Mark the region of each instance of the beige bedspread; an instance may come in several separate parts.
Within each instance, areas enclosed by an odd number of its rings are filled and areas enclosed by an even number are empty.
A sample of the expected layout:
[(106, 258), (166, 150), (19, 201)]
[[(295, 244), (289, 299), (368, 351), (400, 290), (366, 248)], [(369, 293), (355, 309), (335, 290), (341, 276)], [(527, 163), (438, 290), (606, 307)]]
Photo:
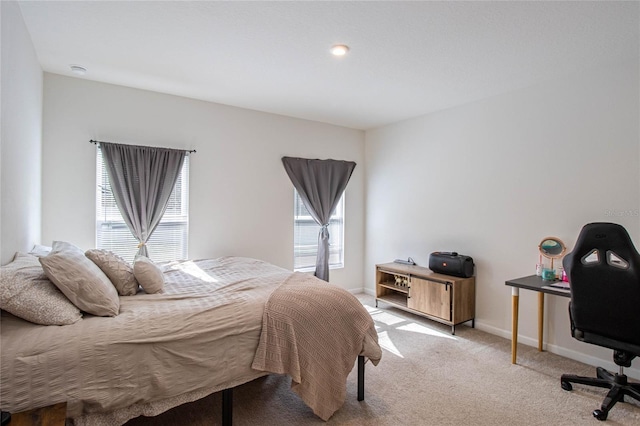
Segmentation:
[(75, 418), (77, 424), (118, 425), (141, 414), (154, 415), (189, 399), (194, 400), (216, 391), (250, 381), (265, 374), (251, 368), (260, 333), (263, 308), (269, 294), (289, 276), (292, 272), (255, 259), (226, 257), (214, 260), (179, 262), (165, 273), (166, 281), (164, 294), (140, 294), (121, 298), (120, 313), (114, 318), (87, 316), (75, 324), (63, 326), (41, 326), (24, 321), (3, 312), (1, 320), (0, 373), (0, 399), (3, 409), (15, 412), (60, 402), (68, 401), (68, 416)]
[(77, 323), (64, 326), (43, 326), (30, 323), (3, 312), (0, 322), (0, 399), (3, 409), (15, 412), (68, 401), (67, 415), (73, 418), (76, 425), (115, 426), (140, 415), (155, 415), (182, 403), (192, 401), (214, 392), (248, 382), (268, 373), (251, 368), (261, 334), (264, 306), (271, 293), (283, 283), (304, 277), (260, 260), (234, 257), (177, 263), (165, 272), (166, 281), (164, 294), (140, 294), (120, 298), (120, 314), (112, 319), (87, 315)]
[(271, 294), (265, 306), (260, 340), (252, 366), (255, 369), (274, 373), (287, 374), (292, 377), (292, 388), (321, 419), (327, 420), (343, 405), (346, 395), (346, 379), (360, 353), (377, 365), (381, 357), (381, 353), (373, 320), (357, 299), (345, 290), (305, 274), (295, 273)]

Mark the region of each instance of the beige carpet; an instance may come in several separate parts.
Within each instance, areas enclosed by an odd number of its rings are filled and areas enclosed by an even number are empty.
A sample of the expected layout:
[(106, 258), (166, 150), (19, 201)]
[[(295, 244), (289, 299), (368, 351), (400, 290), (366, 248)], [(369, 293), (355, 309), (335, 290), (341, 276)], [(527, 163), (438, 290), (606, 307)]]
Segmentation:
[[(376, 309), (373, 297), (363, 294), (358, 297), (370, 311), (377, 325), (381, 343), (385, 349), (379, 366), (366, 365), (365, 401), (358, 402), (356, 396), (356, 370), (349, 376), (347, 402), (327, 423), (339, 425), (521, 425), (640, 425), (640, 403), (618, 403), (610, 413), (607, 422), (599, 422), (590, 413), (600, 406), (607, 390), (575, 385), (572, 392), (562, 391), (559, 378), (564, 372), (591, 376), (596, 373), (593, 367), (527, 346), (518, 346), (518, 366), (510, 363), (510, 341), (463, 325), (457, 327), (455, 336), (450, 335), (450, 327), (388, 307), (383, 303)], [(234, 389), (234, 425), (303, 425), (324, 424), (289, 388), (289, 378), (281, 376), (267, 376)], [(166, 425), (219, 425), (221, 420), (221, 398), (219, 393), (198, 401), (178, 407), (154, 418), (139, 417), (128, 422), (127, 426)]]

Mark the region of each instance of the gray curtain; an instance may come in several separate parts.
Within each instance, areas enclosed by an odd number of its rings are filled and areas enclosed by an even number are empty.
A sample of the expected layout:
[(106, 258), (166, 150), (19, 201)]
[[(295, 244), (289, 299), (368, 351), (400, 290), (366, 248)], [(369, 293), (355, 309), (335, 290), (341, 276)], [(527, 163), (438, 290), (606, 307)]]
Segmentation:
[(139, 241), (138, 254), (149, 257), (146, 243), (158, 225), (165, 211), (174, 186), (182, 167), (186, 151), (173, 149), (128, 145), (100, 142), (100, 148), (102, 152), (116, 204), (131, 232)]
[(340, 199), (356, 166), (355, 162), (328, 159), (326, 160), (283, 157), (282, 161), (285, 169), (294, 186), (298, 192), (305, 206), (314, 219), (321, 227), (318, 239), (318, 250), (317, 254), (315, 276), (329, 282), (329, 235), (328, 228), (330, 218)]

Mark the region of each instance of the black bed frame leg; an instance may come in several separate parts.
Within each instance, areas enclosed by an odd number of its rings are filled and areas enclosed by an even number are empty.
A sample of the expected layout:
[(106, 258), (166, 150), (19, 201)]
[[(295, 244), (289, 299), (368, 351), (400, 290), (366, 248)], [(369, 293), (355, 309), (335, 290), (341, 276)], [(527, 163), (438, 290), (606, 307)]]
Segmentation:
[(365, 363), (365, 359), (363, 355), (358, 355), (358, 377), (357, 382), (358, 380), (357, 401), (364, 401), (364, 381)]
[(233, 406), (232, 401), (232, 393), (233, 389), (229, 388), (222, 391), (222, 426), (232, 426), (232, 410)]

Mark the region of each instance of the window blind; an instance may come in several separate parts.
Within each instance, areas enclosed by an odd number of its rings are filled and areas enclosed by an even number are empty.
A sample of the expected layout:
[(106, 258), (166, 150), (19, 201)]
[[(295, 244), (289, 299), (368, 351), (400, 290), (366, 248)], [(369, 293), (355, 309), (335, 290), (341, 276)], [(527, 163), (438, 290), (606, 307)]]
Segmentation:
[[(298, 192), (294, 188), (294, 269), (305, 271), (315, 269), (318, 244), (318, 236), (320, 227), (311, 216), (305, 206)], [(329, 268), (344, 267), (344, 193), (343, 193), (333, 215), (331, 216), (328, 230), (330, 235), (329, 244)]]

